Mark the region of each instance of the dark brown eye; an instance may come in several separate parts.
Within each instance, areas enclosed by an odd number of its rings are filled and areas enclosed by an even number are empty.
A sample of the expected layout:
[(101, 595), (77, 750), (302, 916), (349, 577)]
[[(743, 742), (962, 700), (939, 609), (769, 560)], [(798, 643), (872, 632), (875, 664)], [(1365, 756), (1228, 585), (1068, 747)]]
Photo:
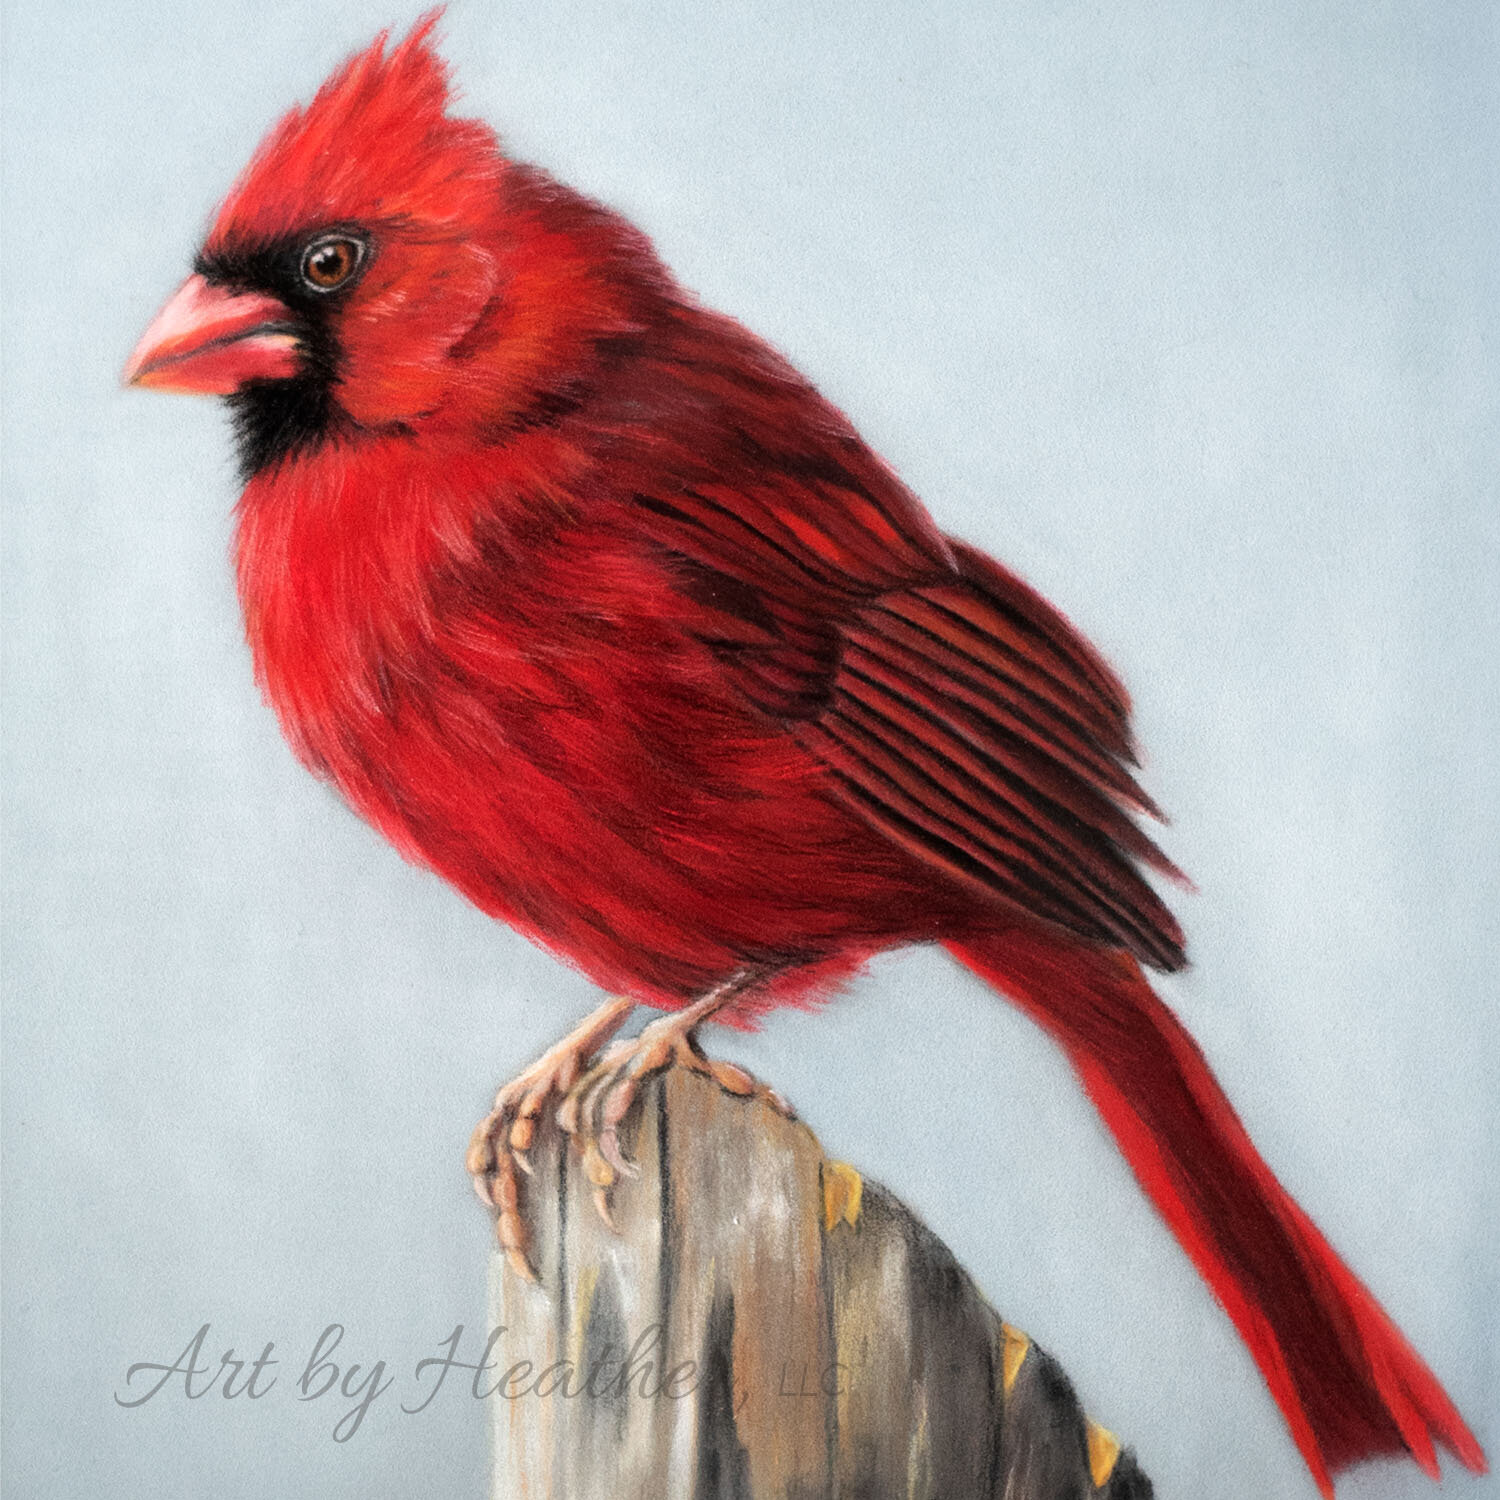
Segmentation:
[(364, 252), (364, 246), (361, 241), (347, 235), (334, 235), (321, 238), (308, 245), (302, 257), (302, 276), (311, 287), (320, 291), (333, 290), (348, 281), (360, 265)]

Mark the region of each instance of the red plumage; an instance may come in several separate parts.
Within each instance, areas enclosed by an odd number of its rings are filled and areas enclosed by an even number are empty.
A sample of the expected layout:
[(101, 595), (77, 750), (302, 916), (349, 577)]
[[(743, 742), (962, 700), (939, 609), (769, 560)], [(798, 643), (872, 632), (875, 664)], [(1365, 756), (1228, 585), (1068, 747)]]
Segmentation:
[[(824, 993), (881, 948), (939, 940), (1057, 1036), (1146, 1188), (1246, 1338), (1320, 1486), (1346, 1463), (1404, 1449), (1431, 1468), (1433, 1438), (1479, 1469), (1481, 1452), (1429, 1371), (1260, 1160), (1191, 1040), (1151, 991), (1138, 966), (1180, 967), (1183, 937), (1139, 866), (1176, 873), (1130, 816), (1154, 810), (1134, 779), (1126, 693), (1063, 616), (997, 564), (937, 531), (918, 501), (813, 387), (751, 333), (692, 302), (628, 223), (503, 153), (485, 125), (451, 118), (428, 21), (391, 51), (381, 38), (276, 128), (224, 205), (200, 257), (191, 318), (166, 314), (131, 366), (141, 383), (219, 390), (235, 401), (248, 479), (238, 514), (237, 577), (259, 678), (297, 755), (409, 856), (609, 989), (674, 1009), (743, 971), (760, 975), (731, 1018)], [(247, 297), (278, 298), (276, 316), (226, 321)]]

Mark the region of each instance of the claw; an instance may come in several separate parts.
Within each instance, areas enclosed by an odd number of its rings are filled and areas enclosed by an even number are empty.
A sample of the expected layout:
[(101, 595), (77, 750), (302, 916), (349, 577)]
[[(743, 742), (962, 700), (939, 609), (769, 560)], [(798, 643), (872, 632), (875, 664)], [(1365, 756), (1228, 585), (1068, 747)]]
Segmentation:
[(597, 1142), (599, 1153), (610, 1166), (622, 1176), (633, 1178), (640, 1176), (638, 1167), (625, 1156), (619, 1142), (618, 1131), (611, 1125), (601, 1132)]
[(526, 1151), (512, 1147), (511, 1156), (516, 1166), (528, 1176), (534, 1176), (534, 1168)]
[(615, 1169), (603, 1154), (596, 1142), (590, 1142), (585, 1149), (583, 1156), (583, 1165), (586, 1178), (597, 1188), (607, 1188), (613, 1185), (616, 1179)]
[[(582, 1122), (580, 1128), (585, 1136), (595, 1133), (595, 1121), (599, 1119), (601, 1099), (607, 1103), (615, 1086), (614, 1073), (601, 1067), (586, 1077), (575, 1087), (574, 1096), (580, 1098), (579, 1116)], [(584, 1143), (575, 1133), (574, 1144), (584, 1150)], [(606, 1126), (611, 1122), (606, 1118), (602, 1121)]]
[(494, 1165), (494, 1160), (489, 1133), (492, 1117), (480, 1123), (473, 1134), (466, 1152), (465, 1165), (470, 1174), (477, 1177), (491, 1170)]
[(593, 1190), (592, 1199), (596, 1212), (607, 1229), (613, 1234), (619, 1234), (618, 1226), (612, 1216), (607, 1187), (597, 1186)]
[(526, 1256), (521, 1250), (511, 1247), (505, 1247), (505, 1258), (512, 1271), (526, 1281), (534, 1285), (539, 1284), (539, 1279)]
[(475, 1192), (480, 1201), (486, 1208), (493, 1209), (495, 1204), (488, 1187), (488, 1176), (482, 1173), (472, 1172), (471, 1181)]

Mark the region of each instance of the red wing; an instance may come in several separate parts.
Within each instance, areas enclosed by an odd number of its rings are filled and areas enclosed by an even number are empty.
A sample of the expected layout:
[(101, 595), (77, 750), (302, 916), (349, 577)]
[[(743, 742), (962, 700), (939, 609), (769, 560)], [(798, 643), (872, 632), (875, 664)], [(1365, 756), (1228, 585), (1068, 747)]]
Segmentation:
[(1175, 870), (1126, 811), (1156, 812), (1126, 767), (1133, 762), (1126, 698), (1114, 677), (1063, 618), (1017, 579), (971, 548), (951, 543), (954, 572), (926, 563), (926, 580), (892, 588), (886, 578), (872, 584), (818, 566), (822, 550), (801, 537), (795, 549), (779, 537), (756, 557), (753, 514), (674, 496), (672, 518), (691, 533), (668, 558), (679, 587), (703, 610), (694, 625), (750, 703), (780, 721), (833, 771), (838, 787), (872, 823), (931, 862), (1079, 936), (1120, 946), (1155, 966), (1174, 970), (1184, 962), (1180, 927), (1136, 867), (1138, 861), (1173, 876)]
[(1182, 935), (1176, 921), (1137, 869), (1137, 861), (1174, 876), (1178, 873), (1124, 810), (1155, 811), (1125, 767), (1131, 756), (1125, 697), (1105, 667), (1056, 612), (999, 567), (971, 549), (954, 546), (961, 577), (880, 595), (858, 610), (841, 631), (841, 648), (822, 711), (793, 730), (834, 769), (845, 792), (873, 822), (927, 858), (1080, 936), (1115, 943), (1155, 966), (1171, 969), (1183, 964)]
[[(683, 341), (664, 365), (650, 453), (640, 453), (630, 525), (657, 545), (690, 609), (687, 628), (709, 645), (742, 695), (824, 761), (840, 790), (870, 822), (938, 867), (1083, 938), (1126, 948), (1144, 961), (1169, 970), (1184, 963), (1181, 930), (1136, 866), (1177, 874), (1126, 811), (1156, 812), (1133, 778), (1127, 697), (1115, 677), (1064, 618), (1017, 578), (977, 551), (939, 536), (920, 505), (808, 384), (735, 325), (697, 310), (682, 311)], [(626, 448), (653, 382), (637, 368), (632, 419), (620, 432)]]

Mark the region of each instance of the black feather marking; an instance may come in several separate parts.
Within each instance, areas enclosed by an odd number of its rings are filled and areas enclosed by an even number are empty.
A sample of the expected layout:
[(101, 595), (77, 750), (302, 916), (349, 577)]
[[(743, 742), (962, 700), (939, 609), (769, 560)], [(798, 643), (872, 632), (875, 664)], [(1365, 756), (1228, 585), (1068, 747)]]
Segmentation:
[(288, 379), (251, 381), (226, 398), (231, 411), (242, 477), (246, 480), (293, 453), (315, 447), (355, 426), (335, 398), (342, 354), (334, 328), (334, 313), (353, 282), (333, 294), (314, 291), (305, 284), (299, 271), (307, 236), (297, 236), (257, 245), (234, 244), (199, 256), (194, 268), (209, 284), (273, 295), (285, 305), (298, 341), (299, 370)]

